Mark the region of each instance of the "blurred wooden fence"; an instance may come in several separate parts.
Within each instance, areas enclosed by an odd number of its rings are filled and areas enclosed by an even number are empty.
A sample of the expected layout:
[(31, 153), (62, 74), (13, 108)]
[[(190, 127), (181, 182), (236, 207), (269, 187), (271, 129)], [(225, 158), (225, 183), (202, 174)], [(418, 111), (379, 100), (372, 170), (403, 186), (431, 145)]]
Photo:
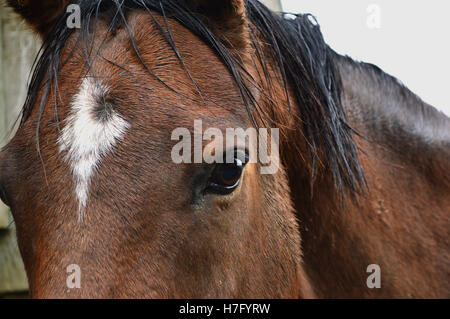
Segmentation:
[(274, 11), (276, 12), (280, 12), (282, 11), (282, 7), (281, 2), (280, 0), (259, 0)]
[[(26, 94), (27, 82), (34, 59), (38, 51), (39, 45), (38, 38), (25, 29), (25, 25), (16, 18), (9, 9), (4, 8), (0, 3), (0, 147), (4, 146), (14, 132), (14, 126)], [(16, 294), (27, 290), (27, 282), (23, 264), (17, 246), (14, 225), (8, 209), (4, 204), (0, 202), (0, 295)]]

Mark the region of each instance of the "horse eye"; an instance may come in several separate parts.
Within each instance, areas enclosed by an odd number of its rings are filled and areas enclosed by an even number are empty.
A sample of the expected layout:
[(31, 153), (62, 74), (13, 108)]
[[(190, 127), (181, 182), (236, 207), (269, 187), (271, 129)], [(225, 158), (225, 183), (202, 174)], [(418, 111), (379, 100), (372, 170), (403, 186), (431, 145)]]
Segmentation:
[(235, 157), (233, 164), (225, 163), (218, 163), (215, 167), (208, 182), (205, 192), (211, 194), (226, 195), (230, 194), (239, 186), (242, 176), (244, 166), (245, 168), (246, 163)]

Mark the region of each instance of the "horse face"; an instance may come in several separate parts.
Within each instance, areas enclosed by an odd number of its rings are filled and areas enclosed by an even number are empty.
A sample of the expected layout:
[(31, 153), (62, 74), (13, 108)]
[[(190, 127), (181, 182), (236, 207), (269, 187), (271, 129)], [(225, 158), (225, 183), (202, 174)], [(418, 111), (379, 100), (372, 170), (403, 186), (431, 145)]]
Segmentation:
[[(260, 175), (260, 164), (236, 161), (232, 164), (180, 163), (173, 158), (174, 146), (180, 141), (172, 139), (177, 129), (184, 128), (192, 135), (190, 154), (195, 162), (194, 121), (202, 121), (202, 131), (212, 127), (225, 134), (227, 128), (248, 128), (253, 126), (243, 105), (242, 98), (230, 73), (207, 45), (180, 24), (172, 21), (168, 23), (182, 57), (184, 66), (145, 11), (137, 11), (129, 14), (126, 21), (135, 41), (132, 45), (127, 28), (121, 27), (106, 37), (108, 26), (99, 20), (92, 48), (93, 55), (87, 70), (83, 44), (76, 41), (78, 32), (71, 36), (61, 54), (61, 61), (68, 60), (58, 73), (58, 87), (51, 89), (42, 116), (37, 106), (2, 155), (0, 166), (11, 163), (2, 174), (7, 198), (17, 225), (19, 243), (27, 271), (32, 297), (293, 297), (298, 295), (298, 273), (300, 261), (300, 242), (286, 179), (282, 167), (274, 175)], [(241, 155), (249, 150), (236, 144), (231, 151)], [(231, 149), (215, 149), (219, 158)], [(200, 149), (205, 149), (212, 141), (200, 141)], [(39, 120), (39, 149), (36, 148), (36, 133)], [(140, 56), (136, 55), (133, 44), (139, 48)], [(155, 13), (156, 18), (164, 25), (165, 21)]]

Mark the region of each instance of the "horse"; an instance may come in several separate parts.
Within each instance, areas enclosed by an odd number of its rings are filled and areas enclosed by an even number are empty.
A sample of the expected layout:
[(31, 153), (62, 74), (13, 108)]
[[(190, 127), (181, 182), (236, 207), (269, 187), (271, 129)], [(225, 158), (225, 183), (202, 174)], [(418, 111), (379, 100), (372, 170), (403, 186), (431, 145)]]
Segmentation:
[[(326, 44), (317, 21), (311, 15), (281, 16), (255, 0), (44, 0), (6, 1), (44, 41), (33, 72), (18, 131), (0, 154), (0, 197), (11, 208), (32, 298), (450, 298), (449, 272), (450, 144), (450, 118), (424, 102), (396, 79), (374, 66), (338, 54)], [(265, 145), (273, 155), (279, 149), (279, 164), (274, 173), (262, 174), (263, 162), (249, 160), (248, 142), (221, 149), (212, 134), (199, 140), (197, 147), (179, 150), (188, 157), (209, 148), (216, 161), (176, 161), (172, 155), (179, 139), (174, 131), (205, 134), (208, 127), (222, 133), (229, 129), (268, 129)], [(200, 130), (193, 124), (201, 120)]]

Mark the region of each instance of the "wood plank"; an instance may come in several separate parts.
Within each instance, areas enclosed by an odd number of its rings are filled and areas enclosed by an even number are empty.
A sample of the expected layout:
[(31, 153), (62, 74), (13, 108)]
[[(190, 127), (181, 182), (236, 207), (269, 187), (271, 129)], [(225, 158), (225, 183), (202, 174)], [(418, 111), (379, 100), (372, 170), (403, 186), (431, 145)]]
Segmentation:
[[(40, 45), (37, 36), (32, 34), (26, 27), (24, 23), (15, 16), (10, 9), (5, 8), (1, 2), (0, 7), (0, 149), (11, 138), (14, 132), (12, 125), (17, 118), (26, 96), (27, 82), (34, 59)], [(14, 225), (8, 209), (4, 204), (0, 202), (0, 295), (15, 296), (28, 289), (27, 280), (22, 260), (18, 249)]]
[(0, 201), (0, 230), (7, 227), (8, 225), (8, 207)]
[[(0, 230), (0, 295), (7, 294), (16, 293), (28, 290), (28, 284), (23, 263), (18, 248), (15, 233), (15, 228), (13, 223), (11, 223), (9, 228)], [(10, 216), (8, 221), (11, 221)]]
[(261, 2), (267, 6), (267, 7), (276, 12), (282, 12), (282, 8), (281, 1), (279, 0), (260, 0), (260, 2)]

